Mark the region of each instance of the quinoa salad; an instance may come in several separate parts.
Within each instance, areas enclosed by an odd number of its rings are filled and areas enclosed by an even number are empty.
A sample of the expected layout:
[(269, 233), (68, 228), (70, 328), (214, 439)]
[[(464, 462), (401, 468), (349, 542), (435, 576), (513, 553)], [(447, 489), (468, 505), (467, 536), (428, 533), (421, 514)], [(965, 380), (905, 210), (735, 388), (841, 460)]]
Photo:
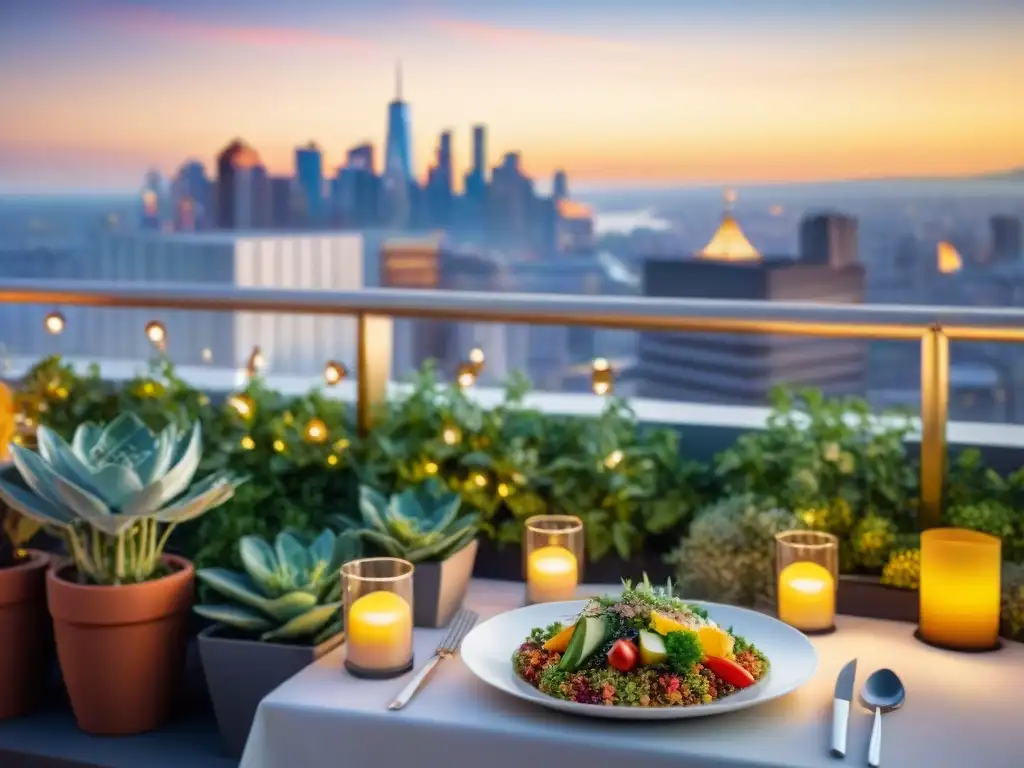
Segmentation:
[(552, 697), (584, 704), (645, 707), (690, 706), (709, 703), (756, 684), (768, 673), (769, 661), (755, 646), (731, 630), (719, 627), (703, 609), (673, 597), (671, 581), (667, 588), (653, 588), (646, 580), (636, 587), (626, 583), (621, 595), (592, 598), (576, 620), (535, 629), (513, 654), (512, 662), (517, 675), (529, 685)]

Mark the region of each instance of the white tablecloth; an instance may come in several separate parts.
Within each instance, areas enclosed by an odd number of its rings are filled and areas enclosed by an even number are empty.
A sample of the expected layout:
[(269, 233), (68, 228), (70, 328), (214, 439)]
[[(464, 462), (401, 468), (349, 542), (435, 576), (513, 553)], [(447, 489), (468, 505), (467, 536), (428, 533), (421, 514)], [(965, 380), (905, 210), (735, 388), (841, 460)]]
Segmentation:
[[(442, 663), (430, 682), (404, 710), (390, 713), (385, 706), (408, 680), (372, 681), (354, 679), (343, 670), (344, 648), (338, 649), (276, 689), (260, 705), (241, 765), (248, 768), (546, 768), (624, 766), (648, 768), (835, 768), (841, 764), (829, 755), (831, 704), (837, 671), (851, 658), (858, 657), (858, 688), (871, 670), (887, 666), (897, 670), (907, 687), (907, 704), (884, 719), (883, 766), (890, 768), (1020, 768), (1024, 762), (1024, 645), (1009, 642), (1000, 652), (978, 655), (956, 654), (930, 648), (913, 639), (910, 625), (840, 616), (837, 633), (813, 639), (821, 659), (818, 673), (805, 687), (775, 702), (729, 715), (660, 723), (593, 720), (562, 715), (501, 694), (474, 678), (458, 658)], [(523, 585), (494, 582), (475, 582), (467, 602), (485, 618), (523, 603)], [(865, 766), (871, 715), (855, 705), (851, 718), (846, 765)], [(416, 630), (416, 666), (426, 663), (442, 636), (443, 630)]]

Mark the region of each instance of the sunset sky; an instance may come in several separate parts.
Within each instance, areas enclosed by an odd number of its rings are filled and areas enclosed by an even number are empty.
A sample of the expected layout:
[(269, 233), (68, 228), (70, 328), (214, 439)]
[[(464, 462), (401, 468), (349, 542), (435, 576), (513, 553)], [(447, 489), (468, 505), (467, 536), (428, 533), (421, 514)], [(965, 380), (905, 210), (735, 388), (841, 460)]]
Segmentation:
[(421, 173), (432, 160), (438, 132), (452, 128), (460, 167), (468, 163), (470, 125), (488, 124), (492, 165), (505, 150), (521, 150), (527, 171), (541, 178), (564, 166), (573, 181), (599, 183), (802, 181), (875, 176), (959, 174), (1024, 166), (1024, 3), (1018, 0), (385, 0), (0, 0), (0, 189), (135, 189), (148, 166), (172, 173), (187, 157), (209, 161), (235, 135), (250, 141), (273, 173), (291, 171), (294, 147), (313, 139), (323, 148), (332, 172), (348, 147), (364, 140), (383, 143), (387, 100), (393, 97), (395, 60), (402, 59), (412, 116), (415, 163)]

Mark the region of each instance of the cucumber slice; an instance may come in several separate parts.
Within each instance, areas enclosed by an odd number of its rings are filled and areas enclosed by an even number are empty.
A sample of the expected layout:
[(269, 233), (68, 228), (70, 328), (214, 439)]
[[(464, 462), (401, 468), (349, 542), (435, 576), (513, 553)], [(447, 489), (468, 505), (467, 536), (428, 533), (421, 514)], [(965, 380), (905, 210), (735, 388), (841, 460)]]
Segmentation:
[(608, 621), (603, 617), (585, 617), (578, 621), (568, 647), (559, 662), (559, 668), (568, 671), (576, 671), (605, 643), (608, 633)]

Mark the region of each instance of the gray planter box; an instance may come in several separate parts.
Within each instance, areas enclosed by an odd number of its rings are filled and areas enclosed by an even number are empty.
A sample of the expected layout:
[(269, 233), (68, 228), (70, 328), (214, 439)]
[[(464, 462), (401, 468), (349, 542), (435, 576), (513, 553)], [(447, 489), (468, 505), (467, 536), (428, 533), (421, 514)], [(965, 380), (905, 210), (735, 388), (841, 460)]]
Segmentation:
[(471, 579), (478, 547), (478, 540), (474, 540), (444, 561), (416, 564), (413, 576), (414, 625), (418, 627), (436, 628), (446, 626), (463, 602)]
[(221, 625), (214, 625), (201, 632), (198, 637), (199, 652), (224, 749), (229, 757), (240, 758), (244, 749), (258, 705), (267, 694), (343, 642), (343, 632), (316, 647), (270, 643), (234, 637)]

